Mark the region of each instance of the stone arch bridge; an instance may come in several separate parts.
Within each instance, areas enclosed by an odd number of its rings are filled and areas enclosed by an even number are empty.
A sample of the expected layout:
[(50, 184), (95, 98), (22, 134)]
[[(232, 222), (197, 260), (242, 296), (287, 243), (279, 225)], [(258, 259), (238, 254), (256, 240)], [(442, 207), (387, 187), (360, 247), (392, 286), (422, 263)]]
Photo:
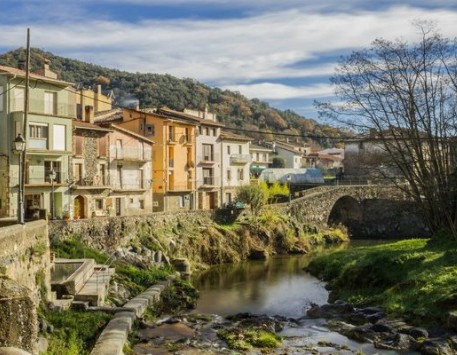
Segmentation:
[(349, 235), (353, 237), (374, 238), (396, 238), (425, 236), (429, 233), (415, 203), (409, 199), (403, 191), (394, 185), (340, 185), (338, 186), (322, 186), (304, 191), (301, 197), (295, 199), (287, 205), (287, 213), (309, 227), (319, 229), (343, 224), (348, 230)]

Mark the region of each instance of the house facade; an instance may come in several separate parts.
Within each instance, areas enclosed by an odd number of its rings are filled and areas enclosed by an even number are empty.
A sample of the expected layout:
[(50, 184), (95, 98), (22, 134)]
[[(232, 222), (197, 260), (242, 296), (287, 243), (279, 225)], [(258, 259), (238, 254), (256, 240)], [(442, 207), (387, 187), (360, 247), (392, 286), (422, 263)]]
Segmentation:
[(118, 126), (136, 133), (154, 141), (152, 160), (153, 211), (174, 211), (195, 209), (195, 182), (196, 178), (195, 165), (195, 138), (197, 123), (153, 111), (141, 111), (133, 109), (124, 109), (122, 122), (117, 123)]
[(72, 120), (75, 116), (75, 93), (71, 84), (57, 79), (57, 75), (49, 69), (49, 62), (45, 62), (43, 68), (37, 73), (30, 74), (28, 121), (25, 123), (25, 78), (26, 74), (24, 70), (10, 67), (0, 66), (0, 129), (2, 136), (0, 143), (0, 167), (3, 175), (0, 181), (0, 217), (17, 217), (17, 208), (19, 181), (19, 156), (13, 150), (13, 141), (20, 132), (26, 141), (25, 163), (24, 210), (26, 219), (32, 219), (47, 213), (50, 218), (62, 216), (70, 207), (70, 199), (68, 186), (70, 163), (72, 152)]
[(254, 177), (258, 177), (264, 169), (268, 168), (271, 162), (271, 155), (274, 151), (270, 148), (252, 144), (250, 144), (249, 148), (249, 152), (251, 156), (250, 174)]
[(225, 126), (218, 122), (215, 114), (207, 111), (209, 110), (201, 111), (186, 109), (182, 112), (166, 109), (159, 109), (158, 112), (175, 117), (197, 123), (195, 143), (195, 158), (196, 180), (195, 184), (196, 192), (196, 209), (214, 209), (219, 207), (221, 203), (221, 176), (220, 172), (221, 160), (221, 141), (220, 137), (221, 133), (221, 128)]
[(304, 165), (302, 160), (303, 156), (307, 154), (307, 151), (304, 146), (298, 146), (278, 141), (274, 141), (271, 145), (276, 155), (284, 159), (285, 164), (285, 168), (294, 169), (299, 169)]
[(248, 185), (250, 182), (250, 176), (249, 169), (251, 162), (251, 156), (249, 153), (250, 138), (245, 137), (228, 132), (221, 132), (221, 170), (222, 184), (221, 188), (222, 204), (223, 206), (232, 202), (236, 196), (236, 190), (239, 186)]

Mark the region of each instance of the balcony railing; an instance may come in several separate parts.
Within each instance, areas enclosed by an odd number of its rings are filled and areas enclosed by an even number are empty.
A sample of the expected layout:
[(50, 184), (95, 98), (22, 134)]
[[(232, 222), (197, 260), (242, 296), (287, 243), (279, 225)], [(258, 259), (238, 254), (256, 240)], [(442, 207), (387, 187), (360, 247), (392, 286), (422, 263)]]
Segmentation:
[(219, 161), (220, 161), (219, 154), (208, 154), (206, 155), (201, 155), (197, 156), (197, 162), (211, 164), (213, 164)]
[(116, 183), (112, 185), (113, 190), (118, 190), (116, 191), (123, 190), (132, 190), (134, 191), (139, 190), (143, 190), (145, 191), (150, 189), (148, 184), (144, 182), (142, 184), (142, 182), (138, 180), (133, 182), (118, 184), (120, 183)]
[(136, 148), (128, 147), (124, 147), (120, 150), (116, 150), (114, 156), (116, 160), (134, 161), (143, 162), (151, 160), (151, 153), (148, 151), (143, 152), (143, 154), (140, 154), (140, 149)]
[[(50, 112), (45, 112), (44, 105), (44, 100), (40, 100), (31, 98), (29, 101), (29, 113), (32, 115), (48, 116), (69, 117), (76, 117), (76, 104), (60, 103), (56, 103), (53, 108), (48, 111)], [(14, 107), (10, 110), (16, 114), (23, 114), (24, 108), (19, 106)]]
[(193, 185), (191, 181), (187, 181), (189, 182), (170, 183), (168, 187), (168, 190), (171, 191), (186, 191), (191, 190), (193, 189)]
[(232, 154), (230, 157), (230, 164), (246, 164), (251, 162), (251, 156), (248, 154)]
[(75, 189), (76, 188), (81, 187), (108, 187), (107, 185), (106, 178), (104, 179), (97, 175), (97, 176), (81, 178), (76, 180), (74, 184)]

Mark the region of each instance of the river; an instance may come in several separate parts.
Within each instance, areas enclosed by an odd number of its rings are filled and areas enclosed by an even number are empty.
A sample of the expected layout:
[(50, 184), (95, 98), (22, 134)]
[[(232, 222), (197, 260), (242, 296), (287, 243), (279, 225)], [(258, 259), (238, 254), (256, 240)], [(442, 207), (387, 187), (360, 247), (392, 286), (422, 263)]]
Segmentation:
[[(300, 318), (299, 326), (287, 327), (279, 334), (284, 336), (284, 342), (296, 346), (298, 342), (304, 342), (312, 346), (324, 341), (347, 346), (351, 350), (338, 352), (342, 354), (360, 352), (367, 354), (399, 354), (398, 352), (375, 349), (371, 344), (355, 342), (335, 332), (329, 330), (326, 326), (326, 321), (322, 319), (313, 319), (305, 317), (306, 310), (311, 303), (322, 304), (327, 303), (328, 293), (323, 283), (303, 270), (316, 253), (308, 255), (274, 257), (264, 261), (247, 261), (235, 264), (214, 266), (194, 278), (193, 284), (200, 292), (200, 296), (195, 312), (199, 313), (214, 314), (224, 316), (241, 312), (250, 312), (256, 314), (279, 315), (291, 318)], [(328, 353), (335, 353), (334, 349), (328, 349)], [(320, 353), (326, 353), (324, 348)], [(348, 246), (339, 246), (343, 248)]]

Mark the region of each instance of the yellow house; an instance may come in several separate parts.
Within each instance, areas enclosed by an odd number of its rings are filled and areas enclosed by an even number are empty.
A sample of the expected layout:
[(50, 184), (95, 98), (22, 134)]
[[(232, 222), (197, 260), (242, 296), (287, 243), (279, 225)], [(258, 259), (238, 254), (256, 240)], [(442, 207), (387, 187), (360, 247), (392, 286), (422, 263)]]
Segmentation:
[(152, 166), (153, 190), (153, 211), (167, 211), (195, 209), (195, 139), (197, 122), (190, 121), (151, 111), (142, 111), (131, 109), (123, 109), (123, 121), (117, 124), (121, 127), (137, 133), (155, 141), (153, 148)]

